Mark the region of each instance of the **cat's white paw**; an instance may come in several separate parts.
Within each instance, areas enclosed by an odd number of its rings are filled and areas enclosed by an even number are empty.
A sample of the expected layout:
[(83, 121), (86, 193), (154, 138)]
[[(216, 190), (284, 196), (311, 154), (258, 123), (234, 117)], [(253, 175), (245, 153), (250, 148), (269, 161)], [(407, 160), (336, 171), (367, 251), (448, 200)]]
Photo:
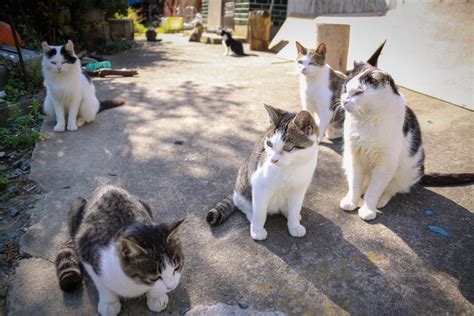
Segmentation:
[(108, 302), (99, 301), (98, 307), (98, 311), (101, 316), (113, 316), (118, 315), (121, 309), (121, 305), (119, 301), (117, 300), (118, 301)]
[(303, 225), (299, 225), (294, 227), (289, 228), (291, 227), (288, 228), (289, 232), (292, 237), (301, 237), (305, 236), (306, 232), (306, 230), (304, 226)]
[(77, 126), (80, 127), (84, 125), (85, 124), (85, 120), (81, 118), (78, 118), (77, 121)]
[(367, 221), (375, 219), (377, 215), (377, 210), (372, 210), (367, 207), (365, 205), (358, 210), (358, 214), (362, 219)]
[(75, 125), (68, 124), (67, 129), (69, 131), (76, 131), (78, 130), (78, 126), (74, 124)]
[(379, 200), (378, 205), (377, 203), (377, 208), (382, 208), (386, 206), (391, 199), (392, 196), (390, 195), (383, 194)]
[(257, 240), (265, 240), (267, 237), (267, 232), (265, 228), (260, 228), (262, 229), (251, 229), (251, 232), (250, 232), (252, 239)]
[(169, 299), (167, 295), (165, 293), (165, 295), (158, 297), (153, 297), (147, 296), (147, 305), (150, 310), (154, 312), (159, 312), (163, 311), (167, 307)]
[(53, 130), (56, 132), (64, 132), (65, 130), (65, 125), (63, 124), (59, 124), (59, 123), (55, 125)]
[(358, 203), (354, 203), (350, 197), (346, 195), (340, 202), (340, 208), (346, 211), (352, 211), (356, 209), (358, 205), (356, 204)]

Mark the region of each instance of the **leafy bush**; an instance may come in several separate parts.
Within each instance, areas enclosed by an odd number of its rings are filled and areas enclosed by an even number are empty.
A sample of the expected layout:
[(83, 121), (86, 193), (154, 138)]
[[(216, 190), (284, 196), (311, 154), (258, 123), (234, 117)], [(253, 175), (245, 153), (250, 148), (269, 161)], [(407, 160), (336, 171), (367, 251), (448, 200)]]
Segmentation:
[(133, 42), (124, 40), (115, 40), (106, 43), (97, 49), (99, 53), (108, 55), (113, 54), (131, 49), (133, 46)]
[(8, 120), (9, 126), (6, 128), (0, 128), (0, 145), (1, 145), (7, 148), (16, 149), (20, 149), (33, 146), (38, 141), (45, 139), (44, 135), (39, 132), (38, 121), (40, 117), (40, 110), (41, 106), (39, 102), (33, 100), (29, 108), (29, 113), (25, 115), (18, 111), (13, 113)]
[(2, 190), (6, 188), (8, 183), (8, 180), (6, 176), (6, 172), (7, 168), (4, 164), (0, 163), (0, 190)]
[(19, 101), (23, 97), (29, 95), (35, 94), (44, 88), (43, 85), (43, 78), (41, 70), (41, 64), (37, 62), (31, 64), (27, 64), (26, 71), (27, 69), (28, 84), (24, 81), (19, 69), (19, 65), (7, 60), (0, 60), (1, 64), (5, 65), (8, 70), (9, 74), (9, 78), (6, 84), (3, 88), (6, 94), (6, 98), (0, 98), (0, 106), (4, 103), (13, 103)]
[(147, 31), (147, 27), (142, 24), (142, 20), (141, 19), (136, 11), (129, 7), (127, 10), (127, 14), (126, 15), (119, 13), (117, 13), (113, 16), (118, 19), (125, 18), (131, 19), (133, 21), (134, 33), (139, 34), (143, 34)]

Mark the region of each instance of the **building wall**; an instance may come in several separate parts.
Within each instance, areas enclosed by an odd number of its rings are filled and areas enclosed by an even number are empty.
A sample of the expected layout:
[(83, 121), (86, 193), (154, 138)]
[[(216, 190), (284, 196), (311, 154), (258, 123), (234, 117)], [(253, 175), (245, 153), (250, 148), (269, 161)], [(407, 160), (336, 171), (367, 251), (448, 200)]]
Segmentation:
[[(270, 9), (271, 0), (235, 0), (235, 25), (246, 26), (248, 23), (249, 11), (253, 10)], [(274, 0), (274, 4), (272, 12), (272, 20), (275, 24), (279, 25), (283, 23), (287, 16), (287, 12), (288, 0)], [(203, 20), (207, 24), (208, 18), (209, 1), (223, 1), (221, 0), (202, 0), (202, 10)]]
[(379, 12), (385, 12), (388, 8), (390, 1), (384, 0), (359, 0), (355, 1), (351, 0), (288, 0), (288, 14), (294, 13), (306, 16), (315, 17), (323, 15), (332, 14), (362, 13)]
[[(350, 42), (347, 69), (352, 68), (353, 61), (367, 58), (371, 53), (383, 40), (387, 39), (387, 43), (379, 59), (379, 67), (388, 72), (394, 77), (396, 83), (404, 87), (474, 110), (474, 90), (473, 86), (474, 78), (474, 34), (472, 27), (472, 12), (474, 12), (474, 3), (467, 0), (447, 0), (440, 2), (409, 0), (398, 0), (394, 6), (384, 16), (358, 17), (317, 17), (314, 23), (350, 24)], [(304, 31), (311, 32), (317, 31), (313, 28)]]

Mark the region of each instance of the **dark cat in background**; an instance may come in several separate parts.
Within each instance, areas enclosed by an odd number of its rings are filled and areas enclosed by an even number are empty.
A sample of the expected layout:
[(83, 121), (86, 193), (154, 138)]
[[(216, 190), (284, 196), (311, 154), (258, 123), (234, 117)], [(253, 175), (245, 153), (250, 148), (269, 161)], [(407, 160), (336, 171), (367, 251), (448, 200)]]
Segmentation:
[(240, 56), (248, 56), (248, 55), (244, 53), (243, 46), (241, 42), (237, 40), (233, 39), (231, 33), (225, 30), (221, 30), (221, 31), (217, 33), (222, 36), (222, 43), (225, 48), (224, 56), (226, 56), (230, 54), (230, 49), (235, 55)]

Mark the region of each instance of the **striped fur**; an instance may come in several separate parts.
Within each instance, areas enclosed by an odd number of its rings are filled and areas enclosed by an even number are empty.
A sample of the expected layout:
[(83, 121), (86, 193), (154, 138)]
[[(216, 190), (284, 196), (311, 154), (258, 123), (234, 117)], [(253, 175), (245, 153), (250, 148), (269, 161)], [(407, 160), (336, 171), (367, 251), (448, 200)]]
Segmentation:
[(230, 195), (224, 199), (218, 203), (217, 203), (215, 207), (208, 212), (206, 219), (209, 224), (213, 226), (219, 225), (226, 221), (227, 219), (235, 210), (236, 209), (233, 202), (232, 195)]
[[(79, 287), (82, 281), (83, 275), (82, 265), (76, 251), (73, 240), (69, 240), (60, 248), (55, 261), (56, 271), (60, 287), (62, 290), (67, 292), (72, 291)], [(71, 238), (74, 238), (78, 230), (83, 217), (84, 209), (87, 203), (86, 199), (79, 197), (72, 202), (69, 213), (69, 220), (68, 227)]]
[(439, 173), (428, 173), (430, 174), (425, 174), (421, 177), (420, 184), (424, 186), (451, 186), (466, 185), (470, 185), (474, 184), (474, 173), (465, 173), (453, 174), (445, 173), (447, 174)]
[(60, 288), (64, 291), (69, 292), (74, 290), (79, 287), (82, 282), (83, 276), (83, 272), (79, 257), (77, 256), (74, 245), (74, 241), (70, 240), (61, 247), (59, 251), (55, 261), (57, 277), (58, 277)]

